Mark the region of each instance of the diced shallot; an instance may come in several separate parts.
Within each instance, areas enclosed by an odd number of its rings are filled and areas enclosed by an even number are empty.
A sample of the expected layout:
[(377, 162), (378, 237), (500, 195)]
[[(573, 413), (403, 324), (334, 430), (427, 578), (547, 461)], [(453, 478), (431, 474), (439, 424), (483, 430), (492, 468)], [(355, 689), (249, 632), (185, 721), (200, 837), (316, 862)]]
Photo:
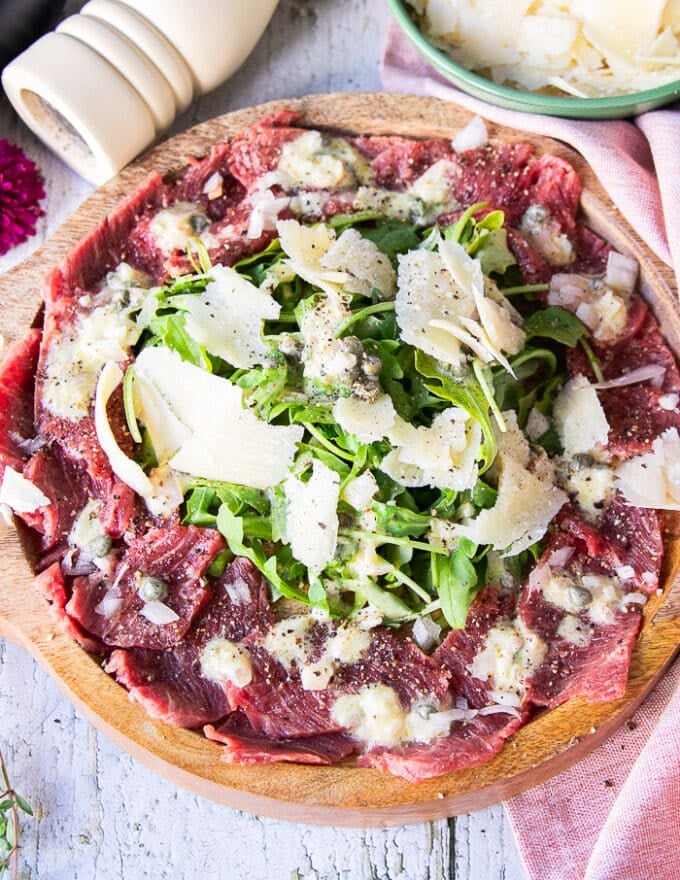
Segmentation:
[(564, 546), (552, 552), (548, 559), (548, 563), (551, 567), (558, 568), (564, 567), (574, 554), (574, 548), (570, 546)]
[(622, 604), (637, 604), (642, 605), (646, 604), (648, 598), (644, 593), (633, 592), (625, 595), (622, 600)]
[(91, 559), (79, 553), (76, 548), (71, 548), (64, 556), (61, 562), (61, 567), (62, 573), (66, 576), (85, 576), (90, 574), (96, 570), (96, 566)]
[(501, 713), (513, 715), (514, 717), (521, 718), (521, 714), (515, 707), (507, 705), (489, 705), (478, 710), (478, 715), (489, 715)]
[(667, 411), (672, 411), (676, 409), (680, 400), (680, 395), (676, 391), (660, 396), (658, 403), (659, 407)]
[(623, 255), (612, 250), (608, 256), (605, 279), (605, 283), (616, 290), (626, 293), (632, 293), (636, 284), (639, 267), (637, 260)]
[(144, 617), (152, 623), (158, 625), (166, 625), (179, 620), (179, 617), (173, 609), (159, 601), (153, 600), (145, 603), (140, 612)]
[(478, 148), (486, 145), (488, 141), (488, 132), (485, 123), (479, 116), (475, 116), (464, 128), (460, 130), (452, 142), (453, 149), (458, 153), (468, 150)]
[(606, 390), (644, 382), (649, 380), (654, 387), (659, 387), (663, 382), (665, 376), (666, 370), (661, 364), (647, 364), (623, 374), (613, 379), (597, 383), (593, 386), (598, 390)]
[(441, 627), (430, 618), (426, 616), (415, 621), (412, 632), (413, 638), (416, 643), (423, 651), (427, 652), (434, 647), (441, 632)]
[(628, 565), (623, 565), (616, 568), (615, 570), (618, 577), (621, 581), (629, 580), (635, 577), (635, 570), (632, 566)]
[(119, 610), (123, 603), (123, 599), (115, 596), (111, 596), (109, 591), (94, 609), (94, 612), (108, 619), (114, 615)]

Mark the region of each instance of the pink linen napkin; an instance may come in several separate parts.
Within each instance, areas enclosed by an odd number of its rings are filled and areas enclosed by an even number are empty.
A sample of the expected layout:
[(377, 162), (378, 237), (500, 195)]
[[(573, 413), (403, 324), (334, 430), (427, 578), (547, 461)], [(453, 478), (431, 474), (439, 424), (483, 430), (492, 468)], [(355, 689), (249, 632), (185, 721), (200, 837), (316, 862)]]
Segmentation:
[[(528, 876), (532, 880), (680, 880), (680, 663), (679, 659), (630, 722), (573, 768), (505, 803)], [(565, 141), (584, 156), (620, 211), (651, 249), (680, 275), (680, 105), (644, 114), (631, 121), (584, 121), (523, 114), (488, 105), (454, 89), (423, 60), (395, 24), (391, 23), (383, 56), (382, 77), (386, 90), (434, 96), (447, 99), (494, 122)]]

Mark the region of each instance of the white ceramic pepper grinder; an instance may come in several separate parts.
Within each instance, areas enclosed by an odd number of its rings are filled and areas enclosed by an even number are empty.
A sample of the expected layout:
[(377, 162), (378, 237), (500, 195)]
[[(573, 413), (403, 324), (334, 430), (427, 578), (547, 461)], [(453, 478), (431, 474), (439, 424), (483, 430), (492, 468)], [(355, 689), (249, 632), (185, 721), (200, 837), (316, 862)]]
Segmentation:
[(85, 179), (97, 185), (107, 181), (145, 148), (199, 95), (214, 89), (241, 65), (266, 27), (279, 0), (89, 0), (78, 14), (65, 19), (54, 31), (43, 36), (9, 64), (2, 73), (2, 84), (9, 99), (26, 124), (61, 158)]

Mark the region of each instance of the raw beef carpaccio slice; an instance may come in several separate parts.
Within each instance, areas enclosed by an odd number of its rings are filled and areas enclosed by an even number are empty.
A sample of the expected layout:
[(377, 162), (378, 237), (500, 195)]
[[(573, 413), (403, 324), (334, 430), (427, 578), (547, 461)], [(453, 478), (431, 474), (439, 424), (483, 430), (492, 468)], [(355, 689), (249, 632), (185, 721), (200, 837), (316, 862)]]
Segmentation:
[[(210, 599), (211, 591), (204, 579), (204, 574), (216, 555), (224, 546), (224, 540), (218, 532), (191, 526), (173, 526), (166, 529), (152, 529), (132, 541), (109, 580), (99, 572), (74, 579), (71, 597), (66, 609), (70, 616), (109, 646), (160, 649), (172, 647), (180, 642), (189, 629), (193, 620)], [(139, 592), (143, 578), (157, 579), (165, 585), (166, 595), (160, 600), (176, 617), (169, 622), (158, 623)]]
[(324, 765), (336, 763), (356, 751), (357, 743), (350, 737), (343, 734), (327, 734), (295, 739), (283, 739), (273, 740), (255, 732), (242, 712), (235, 712), (218, 726), (206, 725), (204, 732), (207, 738), (223, 745), (221, 760), (231, 764), (263, 764), (283, 762)]
[(261, 632), (272, 622), (267, 583), (247, 559), (238, 558), (228, 566), (221, 578), (212, 585), (212, 597), (185, 637), (176, 647), (163, 651), (133, 648), (114, 650), (105, 668), (129, 690), (131, 699), (141, 704), (152, 717), (161, 719), (174, 726), (192, 728), (219, 721), (231, 711), (231, 705), (224, 687), (201, 674), (200, 659), (202, 650), (212, 638), (224, 638), (237, 643), (253, 632)]

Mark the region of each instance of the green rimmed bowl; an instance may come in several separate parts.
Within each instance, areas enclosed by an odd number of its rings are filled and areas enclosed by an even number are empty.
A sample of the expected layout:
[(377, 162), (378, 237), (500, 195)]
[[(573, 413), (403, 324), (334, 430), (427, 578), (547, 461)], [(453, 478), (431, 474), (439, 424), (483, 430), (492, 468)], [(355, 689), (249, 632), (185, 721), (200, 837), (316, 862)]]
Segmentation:
[(388, 5), (398, 24), (419, 52), (436, 71), (462, 91), (476, 98), (506, 109), (537, 114), (594, 120), (622, 118), (640, 114), (680, 100), (680, 79), (656, 88), (612, 97), (582, 98), (539, 94), (496, 84), (490, 80), (461, 66), (425, 37), (413, 19), (405, 0), (387, 0)]

